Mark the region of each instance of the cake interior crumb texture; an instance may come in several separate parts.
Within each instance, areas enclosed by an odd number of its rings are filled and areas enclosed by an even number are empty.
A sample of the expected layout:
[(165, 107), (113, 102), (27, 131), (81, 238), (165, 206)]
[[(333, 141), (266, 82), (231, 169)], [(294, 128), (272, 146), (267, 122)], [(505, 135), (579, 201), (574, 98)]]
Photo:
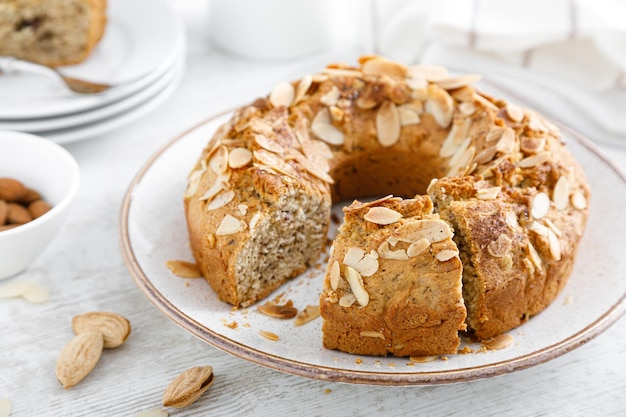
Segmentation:
[(0, 0), (0, 55), (10, 56), (50, 66), (70, 65), (79, 63), (86, 59), (103, 34), (106, 21), (105, 12), (106, 0)]

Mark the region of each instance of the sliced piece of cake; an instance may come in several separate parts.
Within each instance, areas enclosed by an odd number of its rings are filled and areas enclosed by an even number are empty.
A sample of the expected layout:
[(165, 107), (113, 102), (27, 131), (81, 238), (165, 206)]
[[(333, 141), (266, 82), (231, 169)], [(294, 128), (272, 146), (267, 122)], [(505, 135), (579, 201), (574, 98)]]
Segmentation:
[(452, 238), (453, 233), (450, 225), (433, 212), (432, 202), (426, 195), (406, 200), (392, 196), (368, 203), (355, 202), (344, 209), (345, 218), (333, 245), (320, 300), (321, 315), (323, 319), (323, 343), (326, 348), (357, 354), (376, 355), (414, 356), (456, 353), (460, 340), (457, 332), (465, 329), (466, 310), (462, 298), (462, 268), (457, 247)]

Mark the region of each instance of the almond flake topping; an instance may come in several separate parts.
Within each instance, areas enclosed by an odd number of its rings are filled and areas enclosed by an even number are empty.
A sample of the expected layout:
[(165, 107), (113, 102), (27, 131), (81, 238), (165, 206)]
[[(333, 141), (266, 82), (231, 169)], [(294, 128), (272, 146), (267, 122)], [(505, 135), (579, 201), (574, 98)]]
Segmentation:
[(403, 126), (418, 124), (420, 123), (420, 119), (419, 112), (417, 108), (409, 104), (405, 104), (397, 108), (400, 119), (400, 124)]
[(216, 235), (221, 236), (235, 234), (245, 230), (245, 223), (242, 221), (236, 218), (231, 215), (227, 214), (222, 220), (218, 228), (215, 233)]
[(220, 174), (216, 179), (212, 186), (201, 196), (199, 198), (200, 201), (206, 200), (210, 200), (216, 196), (220, 191), (226, 188), (230, 179), (231, 175), (231, 171), (227, 171), (227, 172)]
[(213, 172), (218, 175), (223, 173), (227, 171), (228, 167), (228, 149), (224, 146), (220, 146), (217, 150), (213, 155), (209, 161), (209, 165)]
[(497, 152), (497, 145), (493, 146), (491, 146), (484, 149), (480, 152), (474, 157), (474, 162), (478, 164), (484, 164), (490, 162), (494, 157)]
[(561, 176), (557, 181), (554, 188), (552, 198), (555, 204), (556, 209), (560, 211), (564, 210), (569, 206), (570, 185), (569, 181), (566, 176)]
[(443, 78), (435, 81), (434, 82), (440, 87), (447, 90), (451, 90), (466, 86), (474, 83), (478, 81), (482, 78), (481, 75), (473, 74), (463, 75), (463, 76)]
[(463, 153), (456, 163), (449, 171), (447, 175), (448, 177), (457, 176), (462, 176), (475, 169), (477, 165), (476, 163), (470, 165), (475, 153), (475, 148), (476, 147), (472, 146), (467, 149)]
[(496, 199), (501, 190), (501, 186), (494, 186), (496, 187), (492, 187), (480, 189), (477, 190), (476, 197), (481, 200), (491, 200)]
[(230, 168), (234, 169), (241, 168), (248, 165), (252, 160), (252, 156), (253, 158), (252, 152), (245, 148), (237, 147), (239, 148), (232, 149), (229, 154), (228, 159), (228, 164)]
[(560, 244), (558, 238), (554, 232), (550, 229), (548, 229), (548, 235), (549, 251), (551, 256), (553, 260), (558, 261), (562, 260), (561, 259), (561, 251)]
[(443, 143), (439, 153), (441, 157), (445, 158), (453, 156), (457, 150), (460, 145), (466, 140), (469, 130), (471, 126), (471, 119), (468, 118), (463, 121), (463, 124), (453, 124), (446, 138)]
[(545, 148), (546, 141), (546, 137), (536, 138), (522, 137), (520, 144), (520, 150), (527, 154), (535, 154), (541, 151)]
[(337, 290), (341, 278), (340, 273), (340, 267), (339, 263), (336, 259), (332, 265), (329, 272), (329, 282), (332, 290)]
[(519, 224), (517, 216), (515, 212), (511, 211), (507, 211), (505, 214), (505, 221), (508, 227), (515, 231), (519, 228)]
[(342, 307), (349, 307), (351, 306), (357, 301), (355, 295), (351, 293), (350, 293), (343, 296), (339, 299), (339, 305)]
[(344, 257), (343, 262), (346, 266), (350, 266), (360, 273), (360, 275), (367, 277), (373, 275), (378, 269), (379, 265), (377, 252), (373, 250), (369, 253), (365, 253), (365, 251), (359, 248), (352, 247), (349, 248)]
[(312, 84), (313, 78), (310, 74), (306, 75), (300, 80), (296, 89), (295, 97), (292, 104), (295, 104), (302, 100), (305, 96), (309, 89)]
[(425, 111), (433, 116), (438, 124), (442, 127), (446, 128), (450, 125), (454, 111), (454, 101), (450, 95), (445, 90), (433, 85), (428, 85), (428, 98), (425, 105)]
[(390, 242), (386, 240), (381, 243), (378, 248), (378, 253), (381, 259), (398, 260), (407, 260), (410, 258), (405, 251), (401, 249), (397, 250), (390, 250)]
[(361, 275), (353, 268), (347, 265), (345, 272), (347, 281), (357, 302), (362, 306), (366, 306), (369, 302), (369, 295), (365, 289), (363, 281)]
[(338, 128), (331, 124), (331, 120), (329, 111), (327, 108), (323, 108), (316, 115), (312, 122), (311, 129), (314, 134), (320, 139), (332, 145), (342, 145), (344, 142), (344, 134)]
[(463, 115), (466, 116), (470, 116), (475, 113), (476, 109), (475, 103), (471, 102), (463, 102), (458, 105), (459, 112)]
[(436, 254), (436, 257), (439, 261), (444, 262), (449, 260), (457, 256), (458, 252), (455, 250), (442, 250)]
[(434, 243), (443, 241), (452, 236), (452, 231), (445, 221), (429, 219), (430, 220), (420, 220), (405, 224), (397, 228), (394, 234), (398, 239), (398, 240), (410, 243), (416, 242), (425, 237), (429, 242)]
[(256, 143), (264, 149), (270, 152), (281, 154), (284, 152), (284, 148), (278, 143), (270, 139), (266, 136), (261, 134), (256, 134), (254, 137)]
[(371, 207), (368, 211), (364, 216), (364, 219), (372, 223), (383, 225), (387, 225), (392, 224), (398, 222), (402, 218), (402, 214), (394, 210), (390, 209), (386, 207), (376, 206), (378, 207)]
[(379, 338), (384, 340), (385, 339), (384, 335), (380, 332), (374, 331), (361, 331), (360, 334), (361, 337), (366, 337)]
[(579, 210), (583, 210), (587, 208), (587, 201), (584, 195), (581, 191), (575, 191), (570, 197), (572, 205), (575, 209)]
[(418, 240), (417, 241), (410, 244), (407, 250), (407, 255), (410, 257), (415, 257), (420, 255), (429, 247), (431, 243), (430, 242), (427, 238), (422, 238)]
[(295, 95), (295, 90), (292, 84), (284, 82), (276, 85), (269, 96), (269, 100), (274, 107), (278, 107), (282, 106), (289, 107), (293, 103)]
[(391, 146), (398, 142), (400, 138), (401, 130), (400, 116), (396, 105), (391, 101), (387, 100), (382, 104), (377, 113), (376, 118), (376, 124), (378, 140), (383, 146)]
[(507, 103), (506, 107), (505, 108), (506, 115), (513, 121), (518, 123), (522, 121), (524, 118), (524, 112), (522, 108), (512, 103)]
[(522, 168), (528, 168), (537, 166), (542, 164), (546, 162), (550, 159), (551, 155), (551, 151), (544, 151), (539, 153), (525, 158), (519, 161), (518, 166)]
[(534, 247), (531, 242), (528, 242), (527, 249), (528, 247), (530, 261), (531, 261), (534, 266), (539, 270), (541, 271), (542, 269), (542, 264), (541, 259), (538, 253)]
[(366, 61), (361, 65), (361, 69), (364, 74), (377, 75), (387, 75), (395, 77), (399, 77), (403, 78), (406, 74), (408, 69), (406, 66), (395, 61), (380, 57), (376, 57)]
[(416, 65), (408, 67), (408, 77), (413, 77), (420, 76), (424, 78), (428, 81), (435, 82), (449, 77), (448, 70), (444, 67), (440, 66), (422, 65)]
[(546, 193), (540, 192), (533, 198), (531, 208), (531, 213), (532, 217), (536, 219), (540, 219), (547, 215), (549, 211), (551, 203), (550, 199)]
[(309, 322), (315, 319), (320, 316), (320, 309), (319, 305), (307, 305), (304, 310), (300, 311), (296, 317), (294, 324), (296, 326), (300, 326)]
[(263, 134), (269, 136), (273, 134), (273, 130), (271, 126), (265, 121), (259, 118), (252, 118), (249, 122), (249, 126), (251, 130), (255, 133)]
[(326, 105), (327, 106), (335, 106), (337, 103), (339, 99), (341, 94), (339, 90), (336, 85), (333, 85), (331, 89), (326, 93), (324, 95), (320, 97), (320, 102)]
[(215, 196), (209, 204), (207, 204), (206, 210), (209, 211), (215, 210), (219, 208), (223, 207), (232, 201), (236, 193), (232, 190), (223, 190)]
[(496, 150), (505, 154), (512, 154), (515, 150), (515, 132), (510, 128), (506, 128), (503, 133), (496, 145)]
[(504, 234), (499, 234), (498, 238), (489, 243), (487, 247), (487, 251), (493, 256), (499, 258), (504, 257), (512, 248), (512, 240), (508, 236)]
[(528, 226), (528, 230), (533, 232), (539, 236), (546, 237), (548, 234), (548, 228), (545, 226), (536, 221), (532, 221)]

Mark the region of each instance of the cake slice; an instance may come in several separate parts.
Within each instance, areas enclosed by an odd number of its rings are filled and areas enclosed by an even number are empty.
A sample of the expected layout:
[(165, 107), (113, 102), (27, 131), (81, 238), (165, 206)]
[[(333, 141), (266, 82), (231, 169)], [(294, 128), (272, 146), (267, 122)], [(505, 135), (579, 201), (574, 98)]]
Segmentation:
[(369, 203), (354, 202), (344, 209), (345, 218), (333, 245), (320, 300), (320, 308), (323, 321), (323, 343), (325, 347), (355, 354), (374, 355), (415, 356), (456, 353), (460, 341), (458, 332), (465, 329), (466, 310), (462, 298), (462, 267), (451, 227), (434, 213), (432, 202), (427, 196), (419, 196), (414, 199), (388, 197)]
[(106, 0), (2, 0), (0, 4), (0, 56), (11, 56), (49, 66), (57, 66), (78, 64), (87, 58), (103, 34), (106, 22)]

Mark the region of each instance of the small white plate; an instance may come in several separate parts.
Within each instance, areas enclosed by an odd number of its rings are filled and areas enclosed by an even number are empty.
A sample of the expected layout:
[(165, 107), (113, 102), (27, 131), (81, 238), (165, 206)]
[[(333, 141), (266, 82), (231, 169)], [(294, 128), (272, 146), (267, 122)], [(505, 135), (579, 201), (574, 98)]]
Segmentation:
[[(589, 221), (570, 280), (562, 292), (546, 310), (518, 328), (507, 333), (513, 337), (513, 344), (503, 350), (451, 355), (426, 363), (414, 363), (405, 358), (357, 356), (324, 349), (321, 340), (321, 318), (297, 328), (291, 320), (279, 320), (259, 314), (255, 307), (234, 312), (231, 306), (220, 301), (204, 280), (175, 277), (165, 266), (166, 260), (179, 259), (194, 261), (189, 247), (182, 198), (186, 185), (186, 176), (217, 127), (226, 121), (230, 112), (208, 120), (177, 137), (149, 160), (130, 185), (123, 204), (120, 225), (123, 256), (130, 272), (139, 288), (156, 307), (177, 324), (202, 340), (234, 355), (276, 370), (317, 379), (380, 385), (413, 385), (458, 382), (500, 375), (543, 363), (582, 345), (599, 334), (620, 317), (626, 309), (626, 282), (621, 271), (626, 271), (626, 242), (618, 231), (626, 230), (626, 217), (622, 215), (626, 200), (626, 178), (589, 141), (563, 126), (568, 146), (585, 170), (591, 185), (592, 197)], [(266, 299), (272, 300), (280, 295), (283, 300), (291, 300), (298, 309), (317, 303), (322, 284), (323, 268), (313, 268), (281, 287)], [(281, 337), (278, 341), (270, 341), (261, 336), (260, 331), (269, 331)], [(469, 343), (469, 348), (477, 350), (481, 345)]]
[(91, 110), (56, 117), (36, 119), (28, 119), (9, 121), (0, 120), (0, 129), (21, 131), (34, 133), (65, 129), (75, 129), (89, 123), (97, 122), (116, 115), (133, 108), (141, 104), (161, 90), (167, 85), (171, 83), (175, 76), (180, 72), (181, 64), (185, 57), (181, 55), (184, 49), (181, 49), (178, 59), (173, 62), (173, 66), (167, 69), (167, 71), (153, 82), (137, 92), (117, 101), (104, 106), (98, 107)]
[[(15, 74), (0, 77), (0, 119), (7, 121), (18, 119), (32, 119), (59, 116), (92, 109), (114, 102), (136, 92), (149, 85), (165, 73), (178, 58), (180, 49), (184, 47), (184, 31), (182, 23), (170, 4), (163, 0), (109, 0), (107, 25), (104, 36), (91, 55), (83, 64), (59, 68), (64, 74), (83, 79), (113, 84), (128, 83), (99, 95), (71, 96), (61, 91), (52, 83), (43, 77), (27, 74)], [(147, 11), (151, 12), (149, 18), (141, 18)]]
[(184, 61), (179, 61), (175, 68), (171, 78), (168, 83), (151, 97), (140, 103), (135, 106), (115, 115), (98, 120), (94, 122), (67, 129), (38, 132), (38, 135), (49, 139), (58, 144), (64, 144), (86, 140), (98, 136), (102, 135), (136, 120), (150, 112), (172, 95), (182, 80), (185, 70)]

